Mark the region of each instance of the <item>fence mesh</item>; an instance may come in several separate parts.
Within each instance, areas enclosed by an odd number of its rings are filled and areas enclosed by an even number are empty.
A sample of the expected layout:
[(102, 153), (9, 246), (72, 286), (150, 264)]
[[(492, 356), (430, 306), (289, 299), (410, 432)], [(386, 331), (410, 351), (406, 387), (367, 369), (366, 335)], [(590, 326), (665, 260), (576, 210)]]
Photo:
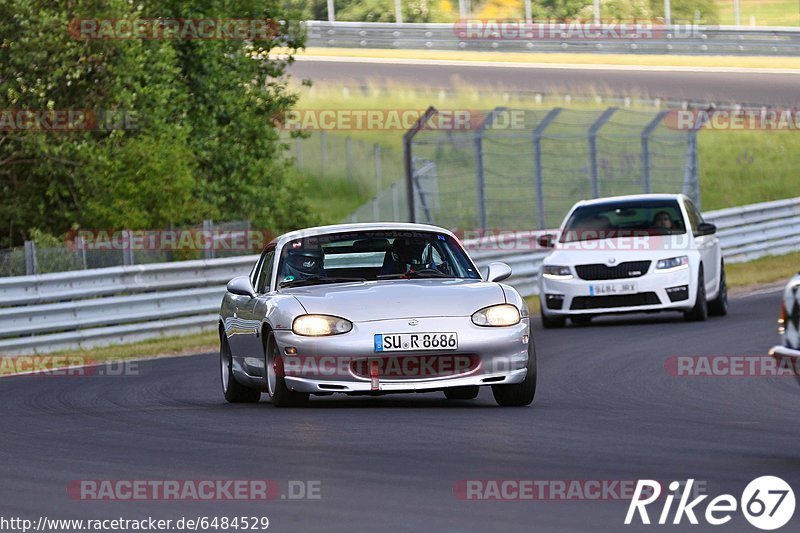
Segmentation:
[[(695, 134), (691, 131), (671, 129), (665, 125), (664, 112), (650, 112), (616, 108), (590, 109), (510, 110), (499, 108), (485, 115), (484, 126), (468, 130), (421, 129), (411, 143), (416, 220), (455, 229), (492, 228), (552, 228), (558, 225), (568, 210), (577, 200), (637, 193), (685, 193), (699, 203), (699, 185), (697, 179)], [(350, 219), (361, 221), (394, 221), (387, 210), (370, 208), (372, 204), (385, 205), (392, 193), (385, 188), (368, 204), (361, 207)], [(404, 202), (400, 211), (407, 212), (407, 206)]]

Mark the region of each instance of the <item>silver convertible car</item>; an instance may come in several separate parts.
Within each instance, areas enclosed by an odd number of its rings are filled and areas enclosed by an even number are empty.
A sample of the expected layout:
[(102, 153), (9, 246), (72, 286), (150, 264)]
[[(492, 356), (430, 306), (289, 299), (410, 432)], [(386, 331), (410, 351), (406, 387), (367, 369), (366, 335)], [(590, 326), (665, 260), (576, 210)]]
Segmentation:
[(219, 316), (221, 379), (225, 398), (231, 402), (256, 402), (265, 391), (276, 406), (300, 406), (307, 403), (310, 395), (403, 393), (443, 391), (447, 398), (468, 400), (477, 397), (480, 386), (491, 386), (495, 400), (502, 406), (525, 406), (533, 401), (536, 385), (536, 359), (526, 303), (513, 287), (500, 283), (512, 273), (504, 263), (491, 263), (484, 278), (453, 234), (438, 227), (414, 224), (378, 223), (324, 226), (284, 234), (268, 244), (249, 276), (236, 277), (228, 283)]

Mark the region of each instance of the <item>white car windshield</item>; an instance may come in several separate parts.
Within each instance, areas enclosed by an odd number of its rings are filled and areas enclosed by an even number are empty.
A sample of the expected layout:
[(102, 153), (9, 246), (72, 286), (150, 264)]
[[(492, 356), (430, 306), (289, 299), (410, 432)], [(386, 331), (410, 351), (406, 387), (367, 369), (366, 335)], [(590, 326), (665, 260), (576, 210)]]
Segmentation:
[(570, 217), (560, 238), (561, 243), (611, 238), (654, 235), (671, 235), (682, 234), (686, 232), (683, 216), (677, 201), (668, 199), (657, 200), (650, 199), (646, 200), (630, 200), (587, 205), (576, 208)]
[(287, 242), (282, 249), (279, 267), (279, 284), (283, 286), (311, 283), (324, 283), (366, 280), (427, 277), (434, 278), (464, 278), (479, 279), (480, 275), (455, 239), (449, 235), (431, 232), (407, 231), (360, 231), (354, 232), (328, 234), (302, 238)]

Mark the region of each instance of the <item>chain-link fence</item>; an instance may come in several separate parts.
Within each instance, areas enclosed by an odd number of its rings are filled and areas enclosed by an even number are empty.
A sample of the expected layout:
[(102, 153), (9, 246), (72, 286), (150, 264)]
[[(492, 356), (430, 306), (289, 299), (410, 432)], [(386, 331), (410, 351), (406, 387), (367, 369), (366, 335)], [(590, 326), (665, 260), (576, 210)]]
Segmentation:
[[(685, 193), (699, 204), (700, 198), (697, 162), (696, 129), (678, 129), (667, 117), (672, 111), (645, 112), (612, 107), (596, 110), (555, 108), (548, 110), (515, 110), (499, 108), (485, 114), (479, 126), (468, 129), (420, 129), (411, 136), (407, 148), (411, 165), (406, 178), (414, 184), (413, 220), (453, 228), (551, 228), (558, 225), (569, 208), (578, 200), (635, 193)], [(385, 189), (372, 201), (360, 208), (350, 219), (359, 221), (406, 220), (411, 218), (404, 187), (399, 190)], [(397, 210), (385, 209), (399, 200), (404, 215), (396, 216)]]

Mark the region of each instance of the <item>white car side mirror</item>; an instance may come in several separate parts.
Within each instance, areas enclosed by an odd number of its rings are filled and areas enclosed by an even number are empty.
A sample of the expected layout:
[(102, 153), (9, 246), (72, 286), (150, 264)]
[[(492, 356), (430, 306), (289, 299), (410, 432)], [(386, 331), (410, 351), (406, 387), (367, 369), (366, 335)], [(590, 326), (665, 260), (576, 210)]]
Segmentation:
[(502, 262), (493, 262), (488, 265), (486, 280), (490, 282), (497, 282), (502, 281), (511, 276), (512, 270), (510, 266)]

